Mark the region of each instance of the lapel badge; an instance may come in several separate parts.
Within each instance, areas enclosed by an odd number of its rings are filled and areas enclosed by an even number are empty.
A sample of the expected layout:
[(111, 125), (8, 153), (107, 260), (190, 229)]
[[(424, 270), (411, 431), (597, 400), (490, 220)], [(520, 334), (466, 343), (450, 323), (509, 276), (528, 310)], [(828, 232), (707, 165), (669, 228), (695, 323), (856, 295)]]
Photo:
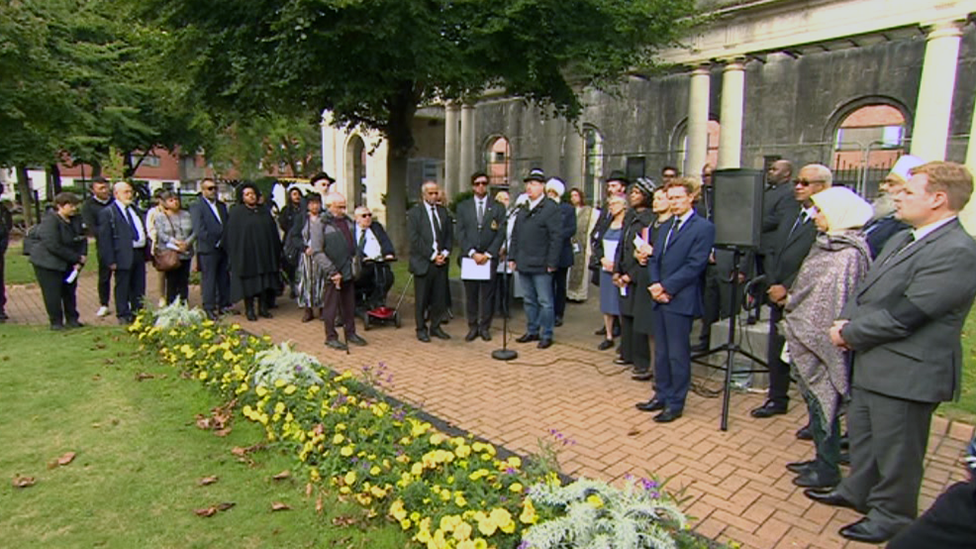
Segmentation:
[(498, 230), (499, 226), (497, 220), (495, 220), (493, 219), (490, 226), (491, 230), (494, 230), (492, 231)]

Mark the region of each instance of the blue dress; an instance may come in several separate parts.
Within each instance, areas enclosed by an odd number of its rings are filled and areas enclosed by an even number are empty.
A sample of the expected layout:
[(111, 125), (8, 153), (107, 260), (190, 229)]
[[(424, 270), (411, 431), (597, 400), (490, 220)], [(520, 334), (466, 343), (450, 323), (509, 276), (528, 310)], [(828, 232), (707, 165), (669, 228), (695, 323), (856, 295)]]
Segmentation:
[[(620, 289), (612, 283), (612, 273), (601, 269), (599, 281), (600, 295), (600, 309), (603, 314), (620, 315), (619, 293)], [(614, 241), (618, 243), (622, 237), (623, 229), (608, 228), (603, 236), (604, 246), (604, 251), (609, 247), (605, 244), (609, 241)]]

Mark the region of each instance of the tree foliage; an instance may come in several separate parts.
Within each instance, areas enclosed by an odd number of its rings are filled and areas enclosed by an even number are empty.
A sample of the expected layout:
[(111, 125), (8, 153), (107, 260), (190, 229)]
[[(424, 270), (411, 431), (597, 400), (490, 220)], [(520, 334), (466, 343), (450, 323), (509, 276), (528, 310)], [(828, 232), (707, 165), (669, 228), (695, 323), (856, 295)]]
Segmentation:
[(288, 167), (296, 177), (308, 177), (320, 170), (321, 162), (320, 154), (321, 138), (319, 123), (313, 122), (311, 116), (290, 116), (271, 114), (238, 120), (222, 130), (207, 149), (208, 159), (212, 161), (219, 174), (234, 169), (241, 179), (255, 179), (271, 171), (270, 167)]

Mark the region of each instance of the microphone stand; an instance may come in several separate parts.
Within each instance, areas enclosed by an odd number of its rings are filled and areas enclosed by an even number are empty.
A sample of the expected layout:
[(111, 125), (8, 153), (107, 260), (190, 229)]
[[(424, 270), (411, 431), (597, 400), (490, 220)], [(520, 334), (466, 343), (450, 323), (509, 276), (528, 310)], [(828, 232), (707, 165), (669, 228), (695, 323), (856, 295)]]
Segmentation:
[[(511, 237), (506, 224), (506, 254), (503, 265), (503, 286), (505, 291), (504, 300), (505, 304), (503, 318), (503, 348), (494, 350), (491, 354), (492, 358), (496, 360), (509, 361), (518, 357), (518, 353), (515, 350), (507, 349), (508, 322), (510, 314), (511, 300), (511, 293), (508, 262), (509, 262), (508, 252), (510, 249), (510, 241)], [(515, 215), (515, 209), (511, 215)]]

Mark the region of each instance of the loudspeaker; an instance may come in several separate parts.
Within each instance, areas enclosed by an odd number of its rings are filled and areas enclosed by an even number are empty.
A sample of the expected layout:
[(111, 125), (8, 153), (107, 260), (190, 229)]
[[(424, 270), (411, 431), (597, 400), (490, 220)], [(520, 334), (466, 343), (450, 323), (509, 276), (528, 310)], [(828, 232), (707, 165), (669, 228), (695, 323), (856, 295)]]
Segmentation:
[(762, 171), (749, 169), (721, 169), (713, 172), (714, 198), (713, 222), (716, 230), (715, 246), (724, 247), (757, 248), (760, 242), (762, 218), (762, 203), (764, 187)]

